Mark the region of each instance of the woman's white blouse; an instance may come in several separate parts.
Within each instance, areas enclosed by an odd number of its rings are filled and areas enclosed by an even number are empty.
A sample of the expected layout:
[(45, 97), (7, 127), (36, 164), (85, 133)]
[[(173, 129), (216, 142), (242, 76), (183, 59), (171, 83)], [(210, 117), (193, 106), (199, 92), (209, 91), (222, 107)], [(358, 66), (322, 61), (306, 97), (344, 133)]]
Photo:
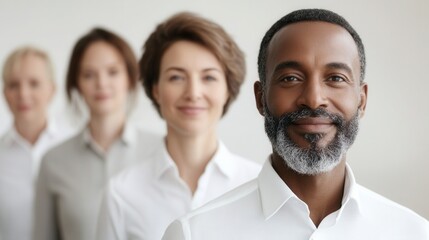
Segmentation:
[(70, 131), (60, 130), (53, 122), (49, 122), (46, 129), (42, 132), (34, 145), (32, 145), (18, 133), (13, 126), (0, 138), (0, 240), (26, 240), (31, 239), (31, 234), (33, 214), (32, 208), (34, 197), (34, 181), (37, 177), (40, 161), (42, 156), (47, 150), (60, 142), (70, 135)]
[(47, 153), (42, 161), (36, 192), (34, 240), (94, 240), (95, 236), (97, 218), (104, 188), (109, 179), (123, 169), (142, 160), (154, 150), (154, 146), (159, 144), (161, 137), (136, 129), (127, 124), (122, 135), (110, 148), (105, 154), (92, 139), (87, 128), (77, 135)]
[(198, 181), (198, 186), (193, 196), (187, 184), (180, 178), (177, 167), (167, 152), (165, 144), (160, 145), (157, 151), (146, 161), (133, 168), (128, 169), (110, 181), (100, 212), (97, 234), (97, 239), (102, 240), (134, 239), (157, 240), (161, 239), (164, 231), (172, 221), (181, 216), (232, 189), (256, 177), (260, 170), (260, 165), (230, 152), (220, 141), (218, 149)]

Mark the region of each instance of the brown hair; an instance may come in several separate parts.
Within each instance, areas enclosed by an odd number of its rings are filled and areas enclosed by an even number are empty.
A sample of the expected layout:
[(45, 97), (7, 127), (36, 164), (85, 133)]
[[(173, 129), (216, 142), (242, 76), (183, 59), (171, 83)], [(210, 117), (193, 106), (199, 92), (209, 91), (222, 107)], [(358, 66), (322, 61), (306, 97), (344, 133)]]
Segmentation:
[(72, 92), (74, 89), (78, 89), (78, 81), (80, 69), (81, 61), (85, 52), (91, 44), (101, 41), (105, 42), (111, 45), (119, 51), (124, 60), (126, 67), (129, 79), (131, 89), (135, 90), (137, 86), (138, 74), (138, 66), (136, 58), (131, 48), (127, 42), (117, 35), (107, 30), (100, 28), (95, 28), (79, 39), (73, 49), (70, 61), (66, 78), (66, 90), (68, 98), (71, 102), (72, 98)]
[(230, 36), (226, 33), (222, 27), (215, 23), (191, 13), (183, 12), (175, 15), (158, 25), (146, 41), (143, 48), (143, 54), (139, 63), (141, 75), (141, 80), (147, 96), (148, 96), (160, 114), (160, 107), (154, 98), (152, 91), (153, 86), (158, 83), (161, 60), (164, 53), (172, 44), (180, 40), (187, 40), (202, 45), (211, 51), (219, 61), (224, 70), (229, 93), (229, 97), (224, 107), (223, 114), (225, 114), (231, 102), (235, 99), (239, 92), (240, 87), (244, 80), (245, 74), (245, 65), (244, 54)]

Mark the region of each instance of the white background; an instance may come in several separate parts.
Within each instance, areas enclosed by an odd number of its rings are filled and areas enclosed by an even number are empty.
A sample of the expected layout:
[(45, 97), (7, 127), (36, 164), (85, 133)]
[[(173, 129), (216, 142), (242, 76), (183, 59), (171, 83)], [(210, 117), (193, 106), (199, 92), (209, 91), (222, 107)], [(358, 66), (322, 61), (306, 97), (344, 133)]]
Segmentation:
[[(49, 51), (56, 69), (57, 95), (51, 107), (51, 115), (64, 123), (71, 117), (65, 100), (64, 79), (72, 46), (79, 37), (95, 26), (101, 26), (113, 30), (128, 40), (139, 57), (142, 43), (157, 24), (172, 14), (184, 10), (196, 12), (219, 23), (232, 35), (246, 54), (248, 74), (238, 99), (232, 106), (219, 127), (221, 137), (231, 150), (259, 162), (264, 162), (271, 149), (263, 128), (263, 119), (256, 111), (253, 94), (253, 82), (258, 79), (256, 63), (260, 40), (268, 28), (279, 18), (291, 11), (301, 8), (327, 8), (344, 16), (354, 27), (363, 39), (366, 49), (368, 65), (366, 79), (369, 85), (369, 97), (366, 115), (361, 122), (361, 129), (356, 142), (348, 154), (348, 161), (352, 165), (358, 182), (416, 211), (429, 219), (429, 139), (429, 93), (429, 60), (429, 2), (425, 0), (393, 1), (385, 0), (333, 1), (267, 0), (249, 1), (217, 0), (188, 0), (178, 1), (152, 0), (116, 1), (76, 0), (72, 1), (60, 0), (0, 0), (0, 61), (2, 65), (6, 57), (14, 48), (26, 44), (34, 44)], [(132, 119), (143, 128), (163, 134), (165, 130), (164, 122), (159, 118), (143, 93)], [(0, 133), (11, 124), (11, 117), (2, 95), (0, 101)]]

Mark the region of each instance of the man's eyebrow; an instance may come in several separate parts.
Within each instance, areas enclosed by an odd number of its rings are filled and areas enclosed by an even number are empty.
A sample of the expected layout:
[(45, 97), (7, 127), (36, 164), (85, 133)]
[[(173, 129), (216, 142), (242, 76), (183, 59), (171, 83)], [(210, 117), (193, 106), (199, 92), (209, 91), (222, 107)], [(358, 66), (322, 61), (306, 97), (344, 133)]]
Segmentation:
[(281, 70), (288, 68), (301, 68), (301, 64), (295, 61), (285, 61), (283, 62), (282, 62), (276, 65), (275, 70), (274, 68), (274, 73)]
[[(290, 68), (293, 69), (301, 69), (304, 67), (299, 62), (295, 61), (285, 61), (276, 65), (275, 70), (274, 68), (273, 74), (284, 69)], [(326, 68), (331, 69), (340, 69), (346, 71), (349, 75), (353, 76), (353, 72), (351, 67), (344, 63), (338, 62), (334, 62), (326, 64)]]
[(352, 70), (347, 64), (339, 62), (333, 62), (328, 64), (327, 63), (327, 68), (334, 69), (340, 69), (345, 70), (348, 74), (353, 75)]

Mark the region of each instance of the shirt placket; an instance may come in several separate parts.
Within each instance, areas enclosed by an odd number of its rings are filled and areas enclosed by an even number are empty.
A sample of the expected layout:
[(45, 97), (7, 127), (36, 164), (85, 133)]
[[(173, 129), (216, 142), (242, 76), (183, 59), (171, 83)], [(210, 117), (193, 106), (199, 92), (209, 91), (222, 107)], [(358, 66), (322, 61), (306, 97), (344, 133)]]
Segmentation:
[(206, 169), (199, 179), (198, 181), (198, 185), (193, 197), (192, 196), (191, 209), (194, 209), (201, 206), (205, 203), (206, 199), (206, 192), (208, 191), (210, 175), (212, 174), (212, 165), (207, 165)]
[(101, 163), (104, 167), (105, 168), (102, 174), (104, 175), (103, 178), (103, 179), (107, 179), (108, 177), (106, 169), (108, 164), (107, 165), (108, 159), (108, 153), (105, 153), (103, 149), (94, 142), (91, 139), (88, 143), (88, 147), (93, 153), (101, 162)]
[(119, 159), (115, 159), (119, 156), (115, 153), (117, 152), (117, 147), (115, 142), (106, 153), (104, 157), (105, 165), (105, 175), (106, 183), (115, 173), (115, 171), (118, 167), (115, 165), (118, 163)]
[(32, 169), (33, 177), (35, 178), (37, 177), (41, 161), (42, 158), (44, 153), (46, 153), (48, 142), (51, 141), (52, 143), (53, 139), (46, 133), (42, 133), (33, 148), (31, 152), (32, 156)]
[(38, 167), (36, 164), (37, 164), (36, 159), (37, 155), (36, 154), (36, 149), (37, 145), (33, 146), (29, 144), (26, 140), (21, 137), (17, 135), (16, 137), (15, 135), (15, 142), (16, 146), (22, 149), (26, 156), (31, 162), (30, 164), (32, 177), (33, 177), (33, 180), (36, 180)]

